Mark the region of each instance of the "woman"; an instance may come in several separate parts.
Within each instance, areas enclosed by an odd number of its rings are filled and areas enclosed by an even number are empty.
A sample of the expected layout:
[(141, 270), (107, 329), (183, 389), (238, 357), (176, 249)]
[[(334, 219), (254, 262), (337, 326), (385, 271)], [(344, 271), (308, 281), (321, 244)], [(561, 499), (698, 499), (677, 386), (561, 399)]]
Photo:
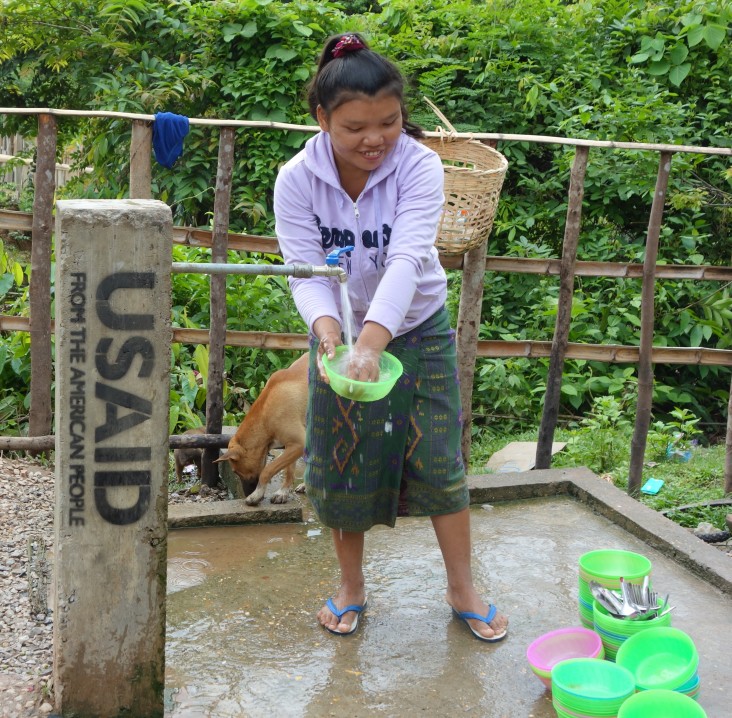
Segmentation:
[(286, 262), (324, 265), (326, 253), (353, 245), (353, 249), (341, 256), (357, 337), (350, 356), (349, 377), (367, 382), (378, 379), (380, 354), (386, 349), (401, 359), (405, 372), (387, 398), (373, 403), (345, 401), (328, 388), (321, 355), (333, 358), (342, 338), (345, 322), (338, 281), (331, 278), (290, 279), (294, 300), (311, 333), (310, 397), (307, 428), (305, 485), (320, 522), (330, 527), (341, 574), (340, 588), (318, 613), (319, 622), (333, 634), (354, 634), (367, 599), (363, 572), (364, 532), (377, 523), (394, 526), (397, 515), (430, 515), (446, 567), (448, 585), (445, 600), (479, 640), (494, 642), (506, 637), (508, 619), (481, 600), (472, 582), (468, 492), (460, 446), (462, 424), (453, 332), (444, 306), (447, 294), (446, 277), (433, 244), (443, 204), (443, 169), (439, 157), (420, 143), (421, 129), (409, 122), (403, 100), (403, 78), (395, 65), (371, 50), (357, 33), (331, 37), (326, 43), (309, 90), (310, 112), (323, 130), (280, 170), (275, 187), (276, 233)]

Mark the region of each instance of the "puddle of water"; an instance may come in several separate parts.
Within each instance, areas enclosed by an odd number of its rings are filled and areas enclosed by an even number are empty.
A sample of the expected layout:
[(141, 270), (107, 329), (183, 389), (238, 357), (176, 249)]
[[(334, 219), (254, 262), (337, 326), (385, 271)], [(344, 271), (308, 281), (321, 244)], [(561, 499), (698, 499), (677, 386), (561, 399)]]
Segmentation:
[[(476, 643), (452, 617), (444, 601), (444, 566), (429, 520), (403, 519), (396, 531), (379, 526), (367, 534), (365, 572), (370, 604), (359, 633), (351, 637), (331, 637), (317, 623), (316, 612), (337, 585), (337, 566), (328, 529), (319, 530), (316, 524), (279, 527), (233, 527), (175, 532), (168, 551), (173, 566), (183, 550), (209, 562), (204, 582), (169, 594), (166, 654), (167, 718), (206, 716), (221, 718), (273, 716), (288, 718), (312, 716), (437, 715), (450, 712), (454, 697), (462, 700), (462, 712), (479, 709), (485, 693), (484, 678), (495, 671), (495, 650), (474, 662)], [(401, 695), (406, 688), (412, 709), (407, 708)]]
[(205, 559), (198, 556), (196, 552), (185, 552), (184, 555), (174, 556), (168, 560), (167, 591), (168, 594), (203, 583), (206, 577), (206, 571), (211, 568), (211, 564)]
[(316, 523), (192, 529), (171, 532), (169, 540), (170, 591), (167, 604), (166, 685), (166, 718), (321, 718), (325, 716), (432, 716), (457, 714), (496, 718), (553, 718), (551, 695), (529, 670), (524, 650), (535, 637), (560, 626), (579, 625), (577, 559), (586, 551), (607, 546), (637, 551), (650, 556), (659, 585), (674, 586), (678, 606), (673, 623), (693, 636), (701, 654), (702, 705), (712, 717), (715, 708), (729, 703), (720, 693), (728, 662), (720, 636), (732, 631), (732, 614), (729, 599), (607, 520), (571, 499), (498, 503), (489, 511), (476, 506), (473, 512), (473, 569), (477, 585), (511, 617), (510, 638), (497, 645), (480, 644), (452, 615), (444, 600), (445, 580), (443, 564), (429, 519), (400, 519), (395, 529), (376, 527), (366, 535), (365, 569), (369, 606), (357, 635), (346, 637), (331, 636), (318, 625), (315, 613), (336, 588), (338, 572), (329, 531)]
[[(169, 547), (169, 585), (179, 586), (186, 576), (181, 567), (195, 553), (197, 577), (204, 579), (169, 593), (166, 651), (166, 716), (215, 716), (221, 718), (270, 715), (275, 697), (277, 706), (274, 716), (302, 716), (315, 691), (323, 689), (321, 665), (329, 660), (334, 648), (326, 642), (315, 647), (298, 633), (305, 624), (309, 633), (315, 632), (314, 617), (318, 583), (303, 579), (303, 574), (317, 573), (324, 547), (313, 553), (312, 537), (330, 542), (329, 532), (309, 533), (307, 525), (271, 525), (184, 530), (171, 533)], [(304, 601), (307, 610), (294, 601)]]
[(214, 527), (170, 531), (168, 538), (168, 592), (171, 593), (198, 585), (208, 577), (228, 573), (257, 558), (274, 554), (280, 549), (280, 544), (302, 541), (300, 526), (273, 524), (241, 527)]

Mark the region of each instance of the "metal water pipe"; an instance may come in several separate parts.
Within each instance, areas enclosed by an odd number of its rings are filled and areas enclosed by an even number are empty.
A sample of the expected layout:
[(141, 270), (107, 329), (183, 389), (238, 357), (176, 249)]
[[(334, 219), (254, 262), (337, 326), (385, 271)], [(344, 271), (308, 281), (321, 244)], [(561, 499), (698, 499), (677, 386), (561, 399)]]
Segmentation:
[(193, 262), (172, 262), (172, 273), (230, 274), (253, 275), (283, 275), (298, 278), (310, 278), (316, 276), (337, 277), (340, 282), (344, 282), (348, 279), (345, 270), (338, 265), (340, 254), (354, 250), (353, 245), (333, 250), (326, 256), (326, 265), (294, 264), (277, 265), (261, 264), (240, 264)]
[(277, 265), (259, 264), (202, 263), (194, 262), (188, 263), (175, 261), (172, 265), (173, 273), (227, 274), (252, 275), (284, 275), (299, 278), (310, 278), (314, 276), (331, 276), (338, 277), (340, 282), (346, 280), (345, 270), (340, 267), (327, 265), (317, 266), (306, 264)]

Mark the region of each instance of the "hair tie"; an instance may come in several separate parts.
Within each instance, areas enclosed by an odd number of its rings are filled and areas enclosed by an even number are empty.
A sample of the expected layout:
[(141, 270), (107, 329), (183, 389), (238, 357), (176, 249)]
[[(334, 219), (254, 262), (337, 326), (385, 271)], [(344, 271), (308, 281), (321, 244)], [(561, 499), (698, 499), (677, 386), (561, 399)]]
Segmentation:
[(332, 54), (333, 58), (338, 58), (348, 53), (354, 52), (365, 49), (365, 45), (356, 35), (351, 34), (347, 35), (344, 35), (338, 42), (333, 49)]

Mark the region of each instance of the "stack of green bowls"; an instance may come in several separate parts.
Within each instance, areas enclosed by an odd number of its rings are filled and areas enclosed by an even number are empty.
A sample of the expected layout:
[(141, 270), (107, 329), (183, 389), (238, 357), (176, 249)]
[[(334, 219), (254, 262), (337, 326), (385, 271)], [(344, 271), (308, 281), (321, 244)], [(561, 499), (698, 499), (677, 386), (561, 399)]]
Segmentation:
[(580, 620), (583, 626), (594, 630), (594, 612), (593, 608), (594, 598), (589, 587), (590, 582), (594, 581), (605, 587), (616, 591), (620, 589), (620, 578), (633, 583), (641, 583), (644, 577), (650, 575), (652, 567), (650, 560), (640, 554), (628, 551), (616, 549), (602, 549), (588, 552), (582, 555), (579, 560), (579, 612)]
[(621, 706), (635, 691), (635, 681), (631, 672), (616, 664), (601, 659), (587, 658), (575, 658), (560, 662), (553, 667), (551, 673), (553, 705), (559, 718), (616, 718)]
[(662, 627), (671, 626), (671, 613), (653, 618), (639, 619), (619, 618), (609, 613), (605, 607), (595, 600), (593, 604), (594, 631), (601, 637), (605, 652), (605, 657), (609, 660), (615, 660), (619, 648), (628, 638), (644, 630), (661, 626)]
[(698, 700), (700, 682), (698, 674), (699, 655), (693, 641), (690, 636), (678, 629), (669, 626), (650, 628), (628, 638), (617, 651), (616, 664), (625, 668), (633, 674), (637, 691), (660, 689), (676, 691)]
[(654, 689), (636, 694), (623, 703), (618, 714), (618, 718), (707, 718), (706, 712), (692, 699), (673, 691), (662, 689)]

